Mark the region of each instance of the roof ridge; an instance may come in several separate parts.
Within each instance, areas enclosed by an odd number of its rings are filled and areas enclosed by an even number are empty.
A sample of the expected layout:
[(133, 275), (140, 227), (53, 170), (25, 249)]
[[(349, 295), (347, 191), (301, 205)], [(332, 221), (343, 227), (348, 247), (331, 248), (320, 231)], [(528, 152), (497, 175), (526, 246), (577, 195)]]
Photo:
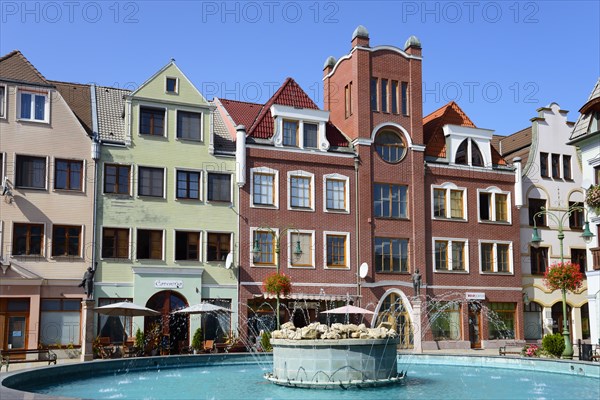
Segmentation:
[(262, 107), (262, 108), (253, 122), (249, 130), (248, 129), (248, 134), (251, 135), (253, 130), (254, 130), (266, 115), (267, 111), (270, 109), (271, 105), (275, 103), (275, 99), (279, 97), (284, 87), (286, 87), (292, 79), (290, 76), (284, 82), (278, 89)]
[(75, 85), (86, 86), (91, 87), (91, 84), (80, 83), (76, 82), (63, 81), (51, 79), (49, 79), (48, 82), (53, 83), (66, 84)]
[(249, 101), (236, 100), (224, 98), (217, 98), (221, 101), (223, 100), (232, 102), (248, 104), (262, 106), (264, 105), (260, 103), (248, 102)]
[(49, 81), (40, 72), (23, 54), (20, 50), (13, 50), (13, 51), (6, 55), (1, 58), (0, 57), (0, 62), (4, 61), (12, 57), (17, 56), (21, 58), (33, 71), (44, 83), (49, 84)]

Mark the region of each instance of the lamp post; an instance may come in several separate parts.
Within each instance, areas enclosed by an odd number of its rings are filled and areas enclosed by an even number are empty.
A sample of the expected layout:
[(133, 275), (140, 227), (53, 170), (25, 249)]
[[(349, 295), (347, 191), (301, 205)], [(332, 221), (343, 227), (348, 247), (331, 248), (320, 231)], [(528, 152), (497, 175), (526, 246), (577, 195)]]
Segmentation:
[[(275, 243), (274, 247), (274, 251), (276, 259), (276, 272), (278, 276), (280, 272), (280, 241), (281, 235), (283, 235), (289, 231), (293, 231), (299, 234), (299, 230), (295, 228), (286, 228), (280, 231), (279, 233), (270, 228), (262, 228), (262, 227), (255, 230), (255, 232), (268, 232), (273, 238)], [(256, 238), (254, 241), (253, 251), (255, 261), (258, 254), (259, 257), (262, 252), (263, 254), (259, 240)], [(277, 329), (281, 328), (280, 327), (280, 319), (279, 315), (280, 301), (279, 293), (276, 293), (276, 319)], [(296, 240), (296, 247), (294, 250), (293, 254), (297, 256), (301, 256), (302, 252), (300, 240)]]
[[(534, 227), (531, 241), (531, 245), (537, 249), (542, 241), (537, 228), (537, 218), (546, 215), (556, 223), (558, 228), (558, 237), (560, 245), (560, 256), (561, 264), (564, 263), (563, 241), (564, 237), (564, 224), (573, 213), (578, 211), (585, 212), (585, 208), (580, 206), (571, 206), (561, 215), (556, 214), (543, 207), (533, 217), (534, 223)], [(561, 290), (562, 294), (563, 324), (563, 335), (565, 343), (565, 348), (562, 354), (562, 358), (571, 360), (574, 353), (570, 336), (568, 325), (566, 302), (566, 295), (567, 289), (563, 287)], [(594, 236), (589, 229), (589, 223), (586, 219), (584, 226), (584, 230), (581, 236), (586, 243), (590, 243)]]

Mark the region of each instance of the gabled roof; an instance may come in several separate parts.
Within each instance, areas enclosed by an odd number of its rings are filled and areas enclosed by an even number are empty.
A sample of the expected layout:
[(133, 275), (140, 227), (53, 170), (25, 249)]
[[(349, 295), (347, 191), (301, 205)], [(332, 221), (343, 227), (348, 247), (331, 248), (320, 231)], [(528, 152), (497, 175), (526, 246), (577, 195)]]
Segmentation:
[(92, 120), (91, 91), (90, 86), (91, 85), (56, 81), (48, 81), (54, 85), (62, 97), (78, 119), (90, 137), (93, 133)]
[[(475, 125), (459, 106), (453, 100), (447, 104), (436, 110), (423, 118), (423, 124), (424, 140), (426, 144), (425, 155), (437, 158), (446, 158), (446, 141), (443, 130), (444, 125), (455, 125), (473, 128), (477, 128)], [(491, 156), (493, 165), (505, 165), (507, 164), (492, 143), (490, 143)]]
[(273, 104), (277, 104), (294, 107), (319, 110), (319, 108), (291, 77), (288, 77), (282, 85), (264, 105), (248, 130), (248, 135), (257, 138), (262, 138), (266, 139), (272, 136), (274, 132), (273, 119), (271, 115), (270, 109)]
[[(312, 100), (292, 78), (287, 78), (282, 85), (264, 105), (234, 100), (223, 99), (219, 99), (220, 103), (225, 109), (233, 121), (234, 125), (245, 125), (248, 137), (260, 139), (270, 139), (274, 133), (274, 124), (270, 109), (273, 104), (289, 106), (299, 108), (319, 110), (319, 108)], [(337, 127), (330, 122), (326, 123), (326, 137), (332, 147), (349, 147), (349, 140)]]
[(22, 83), (37, 85), (52, 86), (46, 79), (25, 57), (19, 50), (15, 50), (1, 57), (0, 58), (0, 80), (7, 80)]
[(572, 140), (581, 138), (589, 133), (591, 134), (595, 132), (588, 132), (588, 130), (592, 113), (591, 111), (595, 109), (600, 109), (600, 78), (599, 78), (587, 101), (580, 110), (580, 115), (573, 129), (570, 139)]
[(124, 144), (128, 141), (125, 129), (124, 111), (125, 103), (124, 97), (132, 92), (128, 90), (108, 87), (97, 86), (96, 88), (96, 99), (98, 119), (98, 128), (99, 140), (107, 142), (112, 142)]
[(441, 158), (446, 157), (446, 144), (442, 127), (449, 124), (476, 128), (476, 126), (455, 102), (452, 101), (429, 114), (423, 118), (423, 124), (424, 140), (426, 144), (426, 156)]

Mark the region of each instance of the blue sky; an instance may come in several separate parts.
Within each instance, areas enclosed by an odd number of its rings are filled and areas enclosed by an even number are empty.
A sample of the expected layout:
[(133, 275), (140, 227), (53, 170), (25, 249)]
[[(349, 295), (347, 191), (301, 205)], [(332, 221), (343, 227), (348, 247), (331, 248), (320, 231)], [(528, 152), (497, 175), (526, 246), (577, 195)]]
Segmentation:
[(322, 66), (328, 56), (341, 57), (349, 51), (352, 32), (360, 23), (369, 30), (371, 45), (394, 45), (402, 48), (409, 35), (416, 35), (423, 44), (424, 116), (453, 99), (461, 106), (477, 126), (494, 130), (499, 134), (509, 134), (528, 126), (537, 109), (554, 101), (570, 112), (569, 119), (574, 121), (600, 75), (600, 7), (597, 1), (451, 1), (433, 2), (411, 1), (227, 1), (70, 1), (30, 2), (1, 0), (0, 5), (0, 53), (5, 54), (17, 48), (49, 79), (132, 88), (137, 87), (172, 58), (208, 99), (214, 96), (263, 103), (289, 75), (293, 77), (318, 104), (322, 105)]

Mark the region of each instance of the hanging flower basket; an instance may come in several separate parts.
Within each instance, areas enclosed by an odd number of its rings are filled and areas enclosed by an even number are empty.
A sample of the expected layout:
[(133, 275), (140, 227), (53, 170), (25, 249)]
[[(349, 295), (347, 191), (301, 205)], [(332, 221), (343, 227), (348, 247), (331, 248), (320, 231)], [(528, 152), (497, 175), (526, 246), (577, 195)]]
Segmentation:
[(587, 190), (586, 195), (586, 202), (588, 206), (596, 210), (600, 209), (600, 185), (593, 185)]
[(567, 290), (574, 292), (582, 286), (583, 275), (580, 271), (580, 266), (567, 261), (563, 263), (555, 263), (545, 272), (543, 280), (545, 285), (552, 290)]
[(291, 291), (291, 281), (289, 277), (283, 274), (274, 273), (266, 277), (263, 283), (263, 290), (270, 294), (279, 296), (284, 295), (288, 295)]

